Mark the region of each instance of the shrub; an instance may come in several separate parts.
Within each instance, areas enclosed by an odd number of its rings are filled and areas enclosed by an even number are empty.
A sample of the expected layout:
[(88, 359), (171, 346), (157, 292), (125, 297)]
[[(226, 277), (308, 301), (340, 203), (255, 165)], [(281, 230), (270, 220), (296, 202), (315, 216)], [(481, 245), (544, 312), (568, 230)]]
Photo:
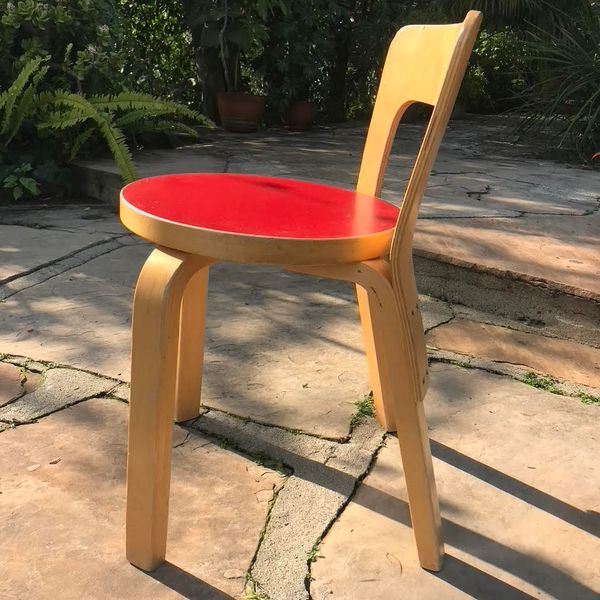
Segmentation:
[(527, 115), (526, 127), (545, 130), (553, 133), (557, 142), (557, 147), (574, 150), (582, 157), (588, 158), (600, 144), (600, 12), (590, 7), (590, 11), (582, 11), (569, 21), (565, 20), (555, 31), (545, 31), (539, 28), (532, 31), (530, 40), (527, 45), (531, 61), (540, 73), (538, 83), (527, 90), (527, 103), (524, 107)]
[(115, 160), (125, 183), (137, 178), (124, 132), (135, 133), (149, 129), (169, 129), (195, 136), (195, 131), (174, 118), (208, 123), (201, 115), (179, 104), (157, 100), (147, 95), (124, 92), (114, 95), (94, 95), (87, 97), (67, 91), (38, 91), (48, 71), (47, 58), (37, 57), (26, 63), (10, 87), (0, 94), (0, 156), (6, 168), (2, 175), (2, 186), (13, 189), (13, 196), (16, 200), (26, 191), (36, 195), (37, 187), (29, 184), (30, 174), (35, 174), (34, 167), (22, 158), (31, 146), (43, 149), (35, 158), (38, 165), (48, 167), (48, 149), (52, 148), (52, 154), (59, 157), (58, 164), (73, 161), (87, 142), (95, 136), (102, 138)]
[(48, 74), (43, 83), (42, 89), (63, 89), (81, 93), (110, 93), (122, 90), (124, 81), (122, 76), (124, 57), (122, 46), (122, 29), (121, 20), (113, 0), (49, 0), (45, 2), (30, 0), (0, 1), (1, 24), (0, 31), (0, 46), (3, 50), (0, 56), (0, 85), (6, 86), (32, 58), (40, 56), (48, 59)]

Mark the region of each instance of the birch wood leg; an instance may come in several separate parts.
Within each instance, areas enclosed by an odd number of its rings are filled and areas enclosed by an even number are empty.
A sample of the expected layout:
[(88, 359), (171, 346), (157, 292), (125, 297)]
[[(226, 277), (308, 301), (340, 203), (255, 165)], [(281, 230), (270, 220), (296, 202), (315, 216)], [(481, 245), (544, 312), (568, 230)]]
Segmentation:
[(132, 360), (127, 478), (126, 550), (128, 560), (137, 567), (150, 572), (164, 561), (166, 547), (173, 415), (174, 414), (178, 335), (181, 300), (186, 283), (203, 265), (201, 259), (190, 255), (170, 251), (154, 250), (142, 268), (135, 291), (132, 332)]
[(373, 317), (374, 324), (383, 326), (383, 330), (374, 339), (385, 347), (381, 351), (388, 363), (387, 372), (396, 374), (390, 380), (391, 385), (390, 396), (383, 399), (388, 404), (392, 404), (397, 426), (397, 432), (407, 488), (411, 519), (421, 566), (428, 570), (439, 571), (443, 565), (444, 548), (441, 533), (441, 519), (423, 403), (427, 382), (426, 355), (421, 356), (418, 350), (426, 351), (417, 336), (423, 337), (422, 327), (417, 332), (413, 321), (420, 316), (415, 308), (418, 300), (416, 294), (407, 298), (401, 294), (395, 294), (387, 272), (381, 279), (379, 285), (370, 288), (369, 294), (378, 298), (369, 303), (370, 309), (381, 313), (380, 317)]
[(198, 270), (189, 281), (184, 292), (181, 307), (179, 333), (179, 344), (177, 374), (175, 422), (181, 422), (198, 417), (201, 403), (202, 374), (204, 351), (204, 337), (209, 268), (207, 266)]
[(382, 428), (389, 432), (396, 432), (396, 426), (392, 403), (384, 403), (384, 396), (388, 397), (391, 391), (384, 392), (384, 387), (389, 386), (389, 381), (394, 374), (385, 372), (386, 364), (383, 356), (377, 355), (385, 349), (383, 341), (376, 342), (375, 335), (380, 335), (384, 328), (384, 324), (373, 324), (373, 318), (377, 319), (381, 313), (369, 305), (375, 298), (370, 298), (366, 290), (361, 285), (356, 285), (356, 292), (359, 309), (361, 326), (368, 367), (369, 381), (373, 394), (376, 419)]
[[(376, 358), (385, 413), (394, 415), (406, 481), (411, 519), (421, 566), (432, 571), (440, 571), (443, 561), (444, 549), (441, 533), (441, 520), (422, 400), (427, 385), (426, 357), (420, 356), (419, 351), (424, 352), (424, 344), (420, 345), (418, 336), (423, 334), (422, 329), (418, 332), (414, 319), (420, 316), (415, 309), (417, 298), (414, 286), (407, 282), (409, 298), (395, 293), (389, 264), (382, 259), (350, 264), (330, 266), (287, 267), (289, 270), (334, 279), (353, 282), (362, 289), (368, 300), (362, 304), (361, 310), (368, 309), (365, 321), (373, 327), (373, 354)], [(409, 268), (406, 277), (412, 277), (412, 272)]]

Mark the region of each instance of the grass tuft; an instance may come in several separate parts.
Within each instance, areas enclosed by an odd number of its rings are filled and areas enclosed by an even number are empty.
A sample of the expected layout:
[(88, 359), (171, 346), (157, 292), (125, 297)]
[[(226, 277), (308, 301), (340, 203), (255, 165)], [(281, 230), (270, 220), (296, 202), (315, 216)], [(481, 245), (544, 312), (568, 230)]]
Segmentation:
[(351, 424), (352, 427), (356, 426), (363, 418), (368, 417), (375, 417), (374, 403), (372, 395), (368, 395), (361, 400), (354, 403), (354, 405), (356, 408), (355, 412), (352, 417)]
[(523, 378), (522, 382), (533, 387), (552, 393), (563, 395), (563, 392), (555, 385), (559, 382), (550, 376), (549, 375), (541, 376), (533, 372), (527, 372)]

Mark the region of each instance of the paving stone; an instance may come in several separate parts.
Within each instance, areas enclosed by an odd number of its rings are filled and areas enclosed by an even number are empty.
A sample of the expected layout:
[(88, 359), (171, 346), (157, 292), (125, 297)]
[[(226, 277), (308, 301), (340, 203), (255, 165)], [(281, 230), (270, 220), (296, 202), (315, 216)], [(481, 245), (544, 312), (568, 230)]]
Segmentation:
[(24, 390), (23, 389), (21, 375), (21, 369), (8, 363), (0, 363), (0, 407), (4, 406), (22, 394)]
[(148, 246), (128, 246), (111, 252), (8, 298), (2, 305), (3, 309), (0, 324), (0, 350), (101, 373), (119, 379), (126, 379), (129, 367), (130, 329), (130, 314), (134, 283), (141, 267), (150, 250)]
[[(212, 270), (207, 325), (203, 399), (207, 405), (256, 420), (335, 438), (347, 436), (354, 406), (369, 390), (353, 286), (262, 268), (220, 264)], [(0, 322), (0, 350), (90, 370), (123, 380), (129, 379), (130, 317), (133, 284), (150, 248), (146, 246), (132, 246), (117, 250), (7, 299)]]
[(597, 485), (600, 480), (600, 464), (589, 458), (600, 452), (600, 438), (597, 432), (598, 407), (584, 406), (571, 399), (549, 394), (497, 376), (447, 365), (434, 365), (431, 389), (426, 401), (447, 553), (445, 566), (438, 575), (419, 568), (406, 502), (407, 498), (397, 443), (392, 437), (378, 456), (378, 461), (319, 549), (320, 556), (312, 568), (311, 594), (314, 600), (368, 598), (374, 600), (393, 598), (423, 600), (479, 598), (483, 599), (570, 598), (593, 600), (600, 594), (600, 518)]
[(424, 330), (427, 331), (448, 321), (455, 315), (451, 305), (441, 300), (425, 295), (419, 295), (419, 301)]
[[(222, 449), (195, 431), (173, 451), (173, 459), (167, 563), (152, 574), (146, 574), (127, 563), (124, 551), (125, 474), (127, 407), (115, 400), (95, 399), (57, 413), (37, 423), (3, 432), (0, 437), (0, 464), (2, 500), (0, 504), (0, 551), (3, 557), (0, 598), (79, 599), (190, 598), (228, 600), (240, 597), (244, 583), (242, 575), (249, 567), (268, 509), (268, 501), (255, 496), (283, 483), (279, 475), (232, 452)], [(175, 427), (175, 441), (187, 437), (182, 429)]]
[(443, 257), (444, 261), (454, 264), (479, 268), (483, 270), (512, 274), (532, 282), (547, 281), (565, 292), (600, 301), (600, 272), (597, 258), (600, 252), (600, 213), (585, 217), (567, 218), (563, 216), (528, 216), (517, 219), (431, 219), (418, 221), (415, 237), (415, 248), (418, 253), (425, 252), (427, 256)]
[(111, 395), (121, 400), (125, 401), (129, 400), (130, 389), (128, 384), (121, 384), (116, 387), (110, 391)]
[(19, 225), (27, 227), (50, 229), (72, 232), (79, 232), (83, 231), (97, 233), (123, 234), (127, 232), (116, 217), (115, 208), (104, 204), (88, 204), (80, 201), (76, 204), (42, 204), (28, 205), (25, 211), (22, 206), (6, 206), (0, 207), (0, 222), (7, 225)]
[(110, 235), (87, 232), (72, 232), (30, 228), (20, 226), (0, 225), (0, 278), (0, 282), (16, 275), (25, 273), (44, 264), (65, 256), (86, 246), (100, 241), (104, 239), (109, 239)]
[(277, 497), (251, 572), (260, 592), (273, 600), (309, 600), (304, 578), (307, 571), (307, 556), (322, 533), (334, 519), (354, 489), (357, 479), (366, 473), (373, 455), (383, 438), (383, 433), (373, 419), (365, 419), (354, 428), (352, 438), (346, 443), (337, 443), (245, 421), (212, 410), (195, 422), (193, 427), (233, 441), (238, 448), (274, 459), (293, 469), (293, 473)]
[(41, 387), (32, 392), (27, 394), (0, 410), (0, 419), (16, 423), (26, 423), (84, 399), (96, 396), (107, 391), (114, 386), (116, 382), (87, 373), (71, 369), (60, 368), (46, 370), (44, 381)]
[(433, 347), (467, 355), (503, 362), (528, 366), (531, 370), (544, 374), (548, 374), (560, 379), (596, 388), (600, 387), (600, 350), (577, 343), (514, 330), (498, 326), (460, 319), (456, 319), (435, 329), (427, 335), (427, 344)]

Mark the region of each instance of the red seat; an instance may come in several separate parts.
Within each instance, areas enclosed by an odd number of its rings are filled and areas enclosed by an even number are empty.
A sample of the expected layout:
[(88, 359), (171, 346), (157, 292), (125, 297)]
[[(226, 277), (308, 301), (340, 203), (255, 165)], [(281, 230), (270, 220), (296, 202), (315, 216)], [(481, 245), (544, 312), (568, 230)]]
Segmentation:
[(126, 226), (159, 245), (204, 256), (217, 256), (222, 260), (249, 262), (300, 264), (343, 262), (372, 259), (388, 253), (398, 214), (396, 207), (378, 198), (329, 186), (294, 180), (231, 174), (184, 174), (162, 176), (139, 180), (125, 187), (121, 196), (121, 218)]

